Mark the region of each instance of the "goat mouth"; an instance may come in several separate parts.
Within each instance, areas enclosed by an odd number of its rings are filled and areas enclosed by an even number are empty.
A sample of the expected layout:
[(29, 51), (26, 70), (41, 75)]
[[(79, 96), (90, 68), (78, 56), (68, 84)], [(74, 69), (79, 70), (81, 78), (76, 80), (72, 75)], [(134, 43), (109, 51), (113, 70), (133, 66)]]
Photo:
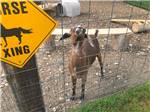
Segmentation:
[(82, 39), (83, 36), (78, 36), (76, 40), (77, 41), (82, 41), (83, 37)]

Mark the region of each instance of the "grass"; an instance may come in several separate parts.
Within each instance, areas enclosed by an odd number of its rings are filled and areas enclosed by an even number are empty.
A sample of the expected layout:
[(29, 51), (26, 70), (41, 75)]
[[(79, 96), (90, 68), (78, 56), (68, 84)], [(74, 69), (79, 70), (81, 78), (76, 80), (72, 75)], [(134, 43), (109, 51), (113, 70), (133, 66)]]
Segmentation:
[(150, 112), (150, 82), (148, 82), (146, 83), (130, 89), (126, 91), (120, 92), (111, 96), (91, 102), (88, 103), (83, 105), (82, 106), (71, 110), (70, 112)]
[(138, 1), (133, 0), (135, 1), (127, 0), (126, 3), (127, 3), (134, 6), (145, 9), (145, 10), (149, 10), (150, 12), (150, 1), (148, 0), (143, 1), (145, 0), (141, 1), (143, 0), (136, 0)]

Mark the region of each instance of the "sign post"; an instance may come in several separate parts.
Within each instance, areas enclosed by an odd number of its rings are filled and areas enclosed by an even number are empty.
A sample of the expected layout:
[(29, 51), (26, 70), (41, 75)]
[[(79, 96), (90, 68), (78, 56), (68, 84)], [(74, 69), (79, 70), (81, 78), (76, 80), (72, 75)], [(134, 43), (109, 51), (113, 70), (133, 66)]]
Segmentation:
[(42, 92), (41, 88), (39, 75), (38, 70), (36, 63), (36, 59), (34, 55), (27, 63), (24, 67), (20, 69), (21, 68), (14, 67), (6, 63), (1, 62), (3, 63), (2, 64), (4, 71), (6, 74), (6, 78), (14, 96), (16, 101), (17, 106), (20, 112), (45, 112), (45, 107), (43, 99)]
[(36, 58), (34, 55), (35, 53), (38, 49), (41, 44), (48, 39), (50, 35), (57, 25), (57, 23), (35, 4), (32, 1), (28, 0), (1, 0), (0, 5), (0, 25), (1, 29), (0, 42), (0, 59), (2, 62), (2, 66), (6, 74), (6, 77), (9, 84), (16, 100), (17, 105), (20, 111), (21, 112), (45, 112), (44, 101), (43, 102), (42, 91), (41, 89), (39, 75), (36, 63)]

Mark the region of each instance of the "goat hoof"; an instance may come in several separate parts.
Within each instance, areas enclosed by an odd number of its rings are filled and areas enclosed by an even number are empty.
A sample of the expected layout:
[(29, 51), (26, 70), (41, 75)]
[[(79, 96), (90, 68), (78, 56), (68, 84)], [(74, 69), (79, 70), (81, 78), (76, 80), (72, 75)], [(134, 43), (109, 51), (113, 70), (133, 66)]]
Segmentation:
[(75, 100), (75, 96), (73, 96), (69, 99), (73, 101)]
[(84, 96), (81, 96), (80, 99), (82, 102), (84, 100)]
[(101, 78), (104, 79), (104, 75), (101, 75)]

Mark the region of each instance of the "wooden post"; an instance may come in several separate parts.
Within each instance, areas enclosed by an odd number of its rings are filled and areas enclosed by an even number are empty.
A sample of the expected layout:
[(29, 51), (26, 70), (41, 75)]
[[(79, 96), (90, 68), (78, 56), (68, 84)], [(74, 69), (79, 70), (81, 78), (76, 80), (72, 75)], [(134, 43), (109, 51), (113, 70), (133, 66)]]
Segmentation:
[(56, 46), (55, 41), (55, 35), (51, 35), (51, 36), (45, 43), (44, 48), (50, 52), (54, 50), (55, 50)]
[(115, 50), (125, 51), (128, 50), (130, 39), (128, 36), (122, 35), (118, 35), (120, 36), (115, 36), (112, 40), (112, 48)]
[(6, 75), (6, 78), (14, 96), (16, 101), (16, 103), (20, 111), (21, 112), (45, 112), (45, 108), (43, 99), (42, 94), (42, 93), (39, 76), (38, 69), (36, 63), (36, 58), (34, 55), (27, 64), (22, 68), (17, 68), (2, 62), (2, 66)]

